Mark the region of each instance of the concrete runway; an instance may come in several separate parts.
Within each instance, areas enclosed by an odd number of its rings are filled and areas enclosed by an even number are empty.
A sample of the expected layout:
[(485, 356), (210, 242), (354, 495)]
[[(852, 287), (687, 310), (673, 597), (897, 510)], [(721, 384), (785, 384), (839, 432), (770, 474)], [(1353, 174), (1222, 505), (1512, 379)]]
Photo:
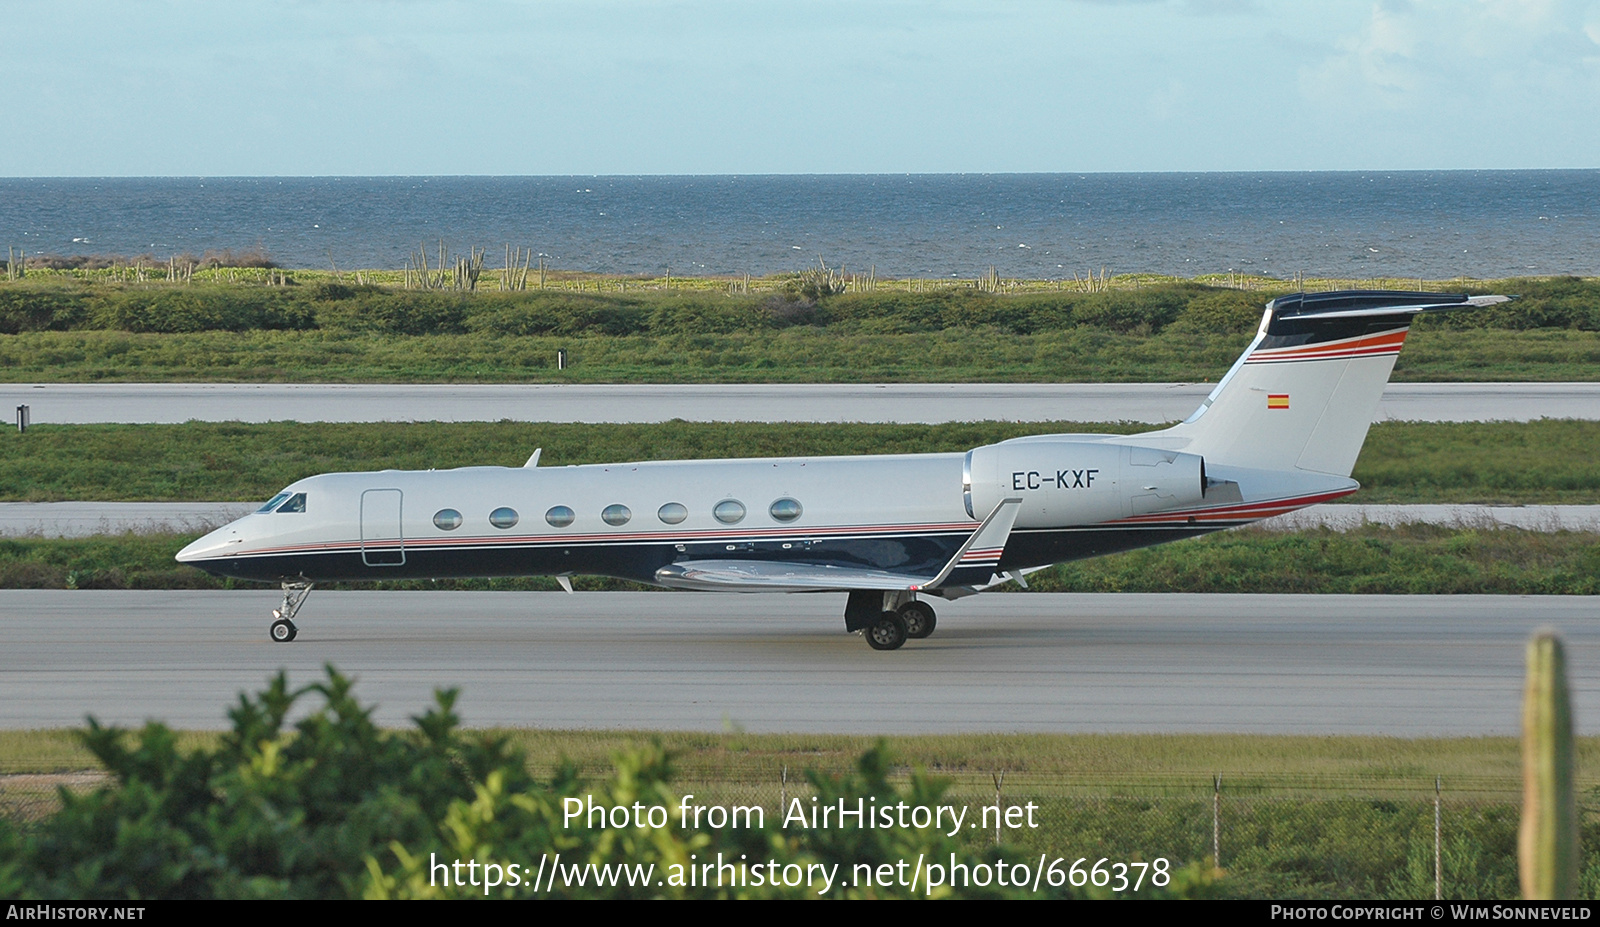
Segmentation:
[(203, 533), (256, 510), (264, 500), (253, 502), (60, 502), (46, 503), (12, 502), (0, 503), (0, 537), (26, 537), (63, 538), (130, 533)]
[[(0, 502), (0, 537), (64, 538), (127, 533), (202, 533), (256, 510), (260, 502), (147, 503), (143, 502), (66, 502), (46, 503)], [(1291, 531), (1323, 526), (1345, 531), (1367, 522), (1387, 524), (1425, 523), (1456, 527), (1510, 526), (1539, 531), (1600, 531), (1600, 505), (1541, 505), (1519, 506), (1456, 505), (1361, 505), (1337, 504), (1314, 506), (1261, 522), (1267, 530)]]
[(885, 733), (988, 731), (1366, 733), (1408, 736), (1514, 734), (1518, 727), (1524, 641), (1538, 625), (1556, 625), (1566, 635), (1579, 732), (1600, 724), (1600, 600), (1586, 597), (1444, 597), (990, 594), (941, 605), (936, 636), (891, 653), (872, 652), (859, 637), (842, 633), (842, 595), (714, 595), (679, 593), (316, 593), (301, 612), (299, 641), (270, 644), (265, 631), (276, 590), (235, 592), (3, 591), (0, 601), (0, 728), (79, 726), (85, 714), (125, 726), (156, 717), (183, 728), (220, 728), (239, 690), (256, 690), (282, 666), (295, 684), (316, 680), (328, 662), (359, 678), (358, 693), (385, 724), (407, 724), (440, 685), (463, 689), (458, 708), (467, 724), (583, 728)]
[[(188, 421), (537, 421), (560, 422), (777, 421), (941, 423), (955, 421), (1124, 421), (1156, 423), (1180, 420), (1193, 413), (1211, 389), (1211, 384), (999, 384), (511, 385), (389, 384), (355, 385), (294, 384), (0, 384), (0, 407), (9, 418), (17, 405), (29, 404), (33, 423), (174, 423)], [(1600, 383), (1390, 383), (1375, 420), (1477, 421), (1552, 418), (1600, 419)]]

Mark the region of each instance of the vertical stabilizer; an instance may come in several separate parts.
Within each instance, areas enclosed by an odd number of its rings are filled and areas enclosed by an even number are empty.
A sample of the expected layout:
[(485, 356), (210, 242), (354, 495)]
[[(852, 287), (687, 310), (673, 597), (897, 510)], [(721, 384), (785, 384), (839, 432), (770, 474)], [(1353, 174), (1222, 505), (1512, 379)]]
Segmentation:
[(1175, 445), (1214, 464), (1278, 470), (1297, 469), (1348, 477), (1351, 472), (1413, 318), (1420, 313), (1478, 307), (1506, 301), (1509, 297), (1386, 291), (1342, 291), (1294, 294), (1273, 300), (1266, 308), (1257, 336), (1196, 413), (1183, 423), (1156, 434), (1185, 440)]

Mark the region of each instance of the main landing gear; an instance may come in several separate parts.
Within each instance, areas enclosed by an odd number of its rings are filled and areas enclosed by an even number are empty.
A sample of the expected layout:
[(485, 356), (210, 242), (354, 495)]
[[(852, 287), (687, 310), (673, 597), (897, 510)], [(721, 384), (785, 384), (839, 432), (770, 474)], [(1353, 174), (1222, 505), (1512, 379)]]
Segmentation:
[(912, 597), (912, 593), (904, 591), (872, 592), (861, 591), (850, 593), (845, 615), (847, 631), (862, 631), (869, 646), (875, 650), (885, 651), (899, 649), (907, 639), (921, 639), (929, 637), (936, 627), (936, 614), (930, 605)]
[(309, 595), (313, 587), (311, 583), (286, 583), (282, 583), (283, 593), (283, 601), (281, 607), (272, 611), (274, 620), (269, 627), (269, 635), (274, 642), (285, 643), (295, 640), (298, 630), (293, 620), (305, 600)]
[(936, 626), (936, 614), (932, 607), (925, 602), (918, 600), (913, 600), (902, 605), (897, 612), (907, 625), (907, 638), (922, 639), (929, 637), (934, 631)]

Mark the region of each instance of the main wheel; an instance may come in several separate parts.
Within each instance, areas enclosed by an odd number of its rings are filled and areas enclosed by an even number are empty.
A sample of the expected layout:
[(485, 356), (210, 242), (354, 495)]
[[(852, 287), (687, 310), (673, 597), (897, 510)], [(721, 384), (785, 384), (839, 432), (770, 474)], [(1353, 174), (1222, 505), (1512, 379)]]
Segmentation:
[(875, 650), (886, 651), (895, 650), (901, 647), (907, 638), (907, 629), (905, 620), (897, 613), (892, 611), (884, 611), (874, 623), (865, 629), (865, 636), (869, 645)]
[(926, 603), (919, 600), (906, 603), (899, 610), (899, 614), (906, 624), (908, 638), (921, 639), (929, 637), (936, 627), (936, 615), (933, 608)]
[(283, 643), (293, 641), (297, 635), (297, 627), (289, 620), (280, 618), (272, 623), (269, 630), (270, 637), (275, 642)]

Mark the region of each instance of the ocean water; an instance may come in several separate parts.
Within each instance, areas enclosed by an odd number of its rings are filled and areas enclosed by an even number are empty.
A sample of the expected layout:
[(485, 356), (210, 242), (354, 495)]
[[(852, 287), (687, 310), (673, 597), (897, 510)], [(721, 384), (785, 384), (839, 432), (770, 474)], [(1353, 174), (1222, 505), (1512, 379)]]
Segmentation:
[(1425, 277), (1600, 274), (1600, 170), (1544, 171), (921, 175), (0, 179), (0, 246), (21, 246), (30, 254), (166, 255), (258, 248), (290, 267), (397, 268), (417, 249), (487, 247), (489, 267), (498, 266), (506, 243), (533, 249), (556, 268), (623, 274), (771, 274), (826, 263), (855, 270), (875, 267), (880, 277), (976, 277), (993, 265), (1002, 276), (1055, 279), (1099, 270), (1191, 275), (1236, 271), (1276, 276)]

